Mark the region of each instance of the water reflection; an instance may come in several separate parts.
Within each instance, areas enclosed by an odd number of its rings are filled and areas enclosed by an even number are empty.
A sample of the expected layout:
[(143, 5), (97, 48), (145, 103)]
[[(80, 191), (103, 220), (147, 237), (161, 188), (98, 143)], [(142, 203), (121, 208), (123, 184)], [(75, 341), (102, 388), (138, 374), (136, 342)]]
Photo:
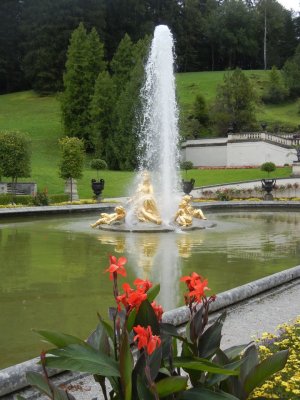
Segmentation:
[(95, 219), (95, 215), (83, 215), (29, 219), (13, 218), (5, 220), (0, 226), (0, 298), (1, 302), (0, 325), (0, 366), (4, 366), (33, 357), (42, 349), (39, 340), (31, 331), (32, 328), (42, 328), (62, 331), (85, 337), (95, 325), (97, 311), (106, 317), (107, 308), (112, 304), (112, 292), (108, 277), (102, 272), (108, 266), (108, 254), (124, 255), (128, 258), (126, 282), (132, 283), (135, 277), (147, 278), (161, 285), (160, 303), (168, 310), (182, 304), (184, 285), (179, 283), (179, 277), (195, 271), (208, 278), (212, 292), (217, 293), (267, 275), (299, 264), (300, 252), (300, 240), (299, 236), (300, 214), (296, 212), (276, 213), (252, 213), (221, 213), (207, 216), (218, 224), (215, 228), (187, 233), (173, 233), (147, 234), (107, 232), (91, 230), (89, 224)]

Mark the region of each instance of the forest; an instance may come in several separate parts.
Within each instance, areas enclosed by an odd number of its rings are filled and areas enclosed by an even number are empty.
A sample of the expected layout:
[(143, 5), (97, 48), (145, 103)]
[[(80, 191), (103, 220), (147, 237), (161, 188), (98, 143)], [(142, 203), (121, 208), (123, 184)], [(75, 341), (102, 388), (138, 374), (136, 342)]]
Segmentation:
[(33, 89), (40, 93), (45, 94), (63, 90), (63, 75), (67, 58), (67, 51), (72, 33), (82, 22), (88, 31), (95, 28), (104, 47), (104, 60), (110, 63), (121, 40), (126, 33), (134, 43), (152, 34), (155, 26), (162, 23), (168, 25), (173, 33), (176, 42), (177, 72), (225, 70), (237, 67), (244, 69), (267, 69), (275, 66), (280, 69), (288, 58), (292, 56), (299, 41), (300, 22), (299, 17), (286, 10), (275, 0), (109, 0), (0, 0), (0, 94), (29, 89)]

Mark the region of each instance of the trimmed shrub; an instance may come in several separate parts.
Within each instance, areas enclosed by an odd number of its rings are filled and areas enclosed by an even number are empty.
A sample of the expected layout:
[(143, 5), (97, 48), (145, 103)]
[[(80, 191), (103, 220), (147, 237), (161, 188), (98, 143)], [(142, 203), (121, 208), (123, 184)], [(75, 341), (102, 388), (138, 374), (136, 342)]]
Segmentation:
[(13, 198), (11, 194), (1, 194), (0, 197), (0, 205), (8, 205), (12, 203), (13, 202), (14, 204), (27, 205), (32, 205), (33, 203), (33, 197), (29, 195), (21, 195), (13, 196)]
[(54, 203), (59, 203), (68, 202), (69, 200), (69, 195), (67, 194), (53, 194), (48, 196), (49, 198), (49, 203), (53, 204)]

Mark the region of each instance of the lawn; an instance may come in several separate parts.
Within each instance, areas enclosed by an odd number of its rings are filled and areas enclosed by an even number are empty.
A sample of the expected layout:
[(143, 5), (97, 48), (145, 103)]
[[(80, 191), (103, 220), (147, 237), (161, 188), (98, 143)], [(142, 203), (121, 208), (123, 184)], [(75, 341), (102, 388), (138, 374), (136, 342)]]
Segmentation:
[[(177, 93), (180, 109), (184, 112), (190, 110), (197, 94), (202, 94), (209, 105), (213, 103), (217, 92), (217, 85), (223, 82), (224, 71), (215, 71), (213, 72), (197, 72), (177, 74), (176, 79), (177, 89)], [(266, 105), (261, 102), (257, 115), (257, 120), (260, 122), (265, 122), (270, 125), (278, 124), (279, 128), (291, 125), (298, 127), (300, 123), (299, 105), (298, 101), (294, 101), (278, 105)], [(250, 79), (255, 87), (258, 94), (261, 94), (268, 79), (268, 75), (269, 71), (259, 70), (246, 70), (248, 71), (243, 71)]]
[[(31, 91), (0, 95), (0, 130), (17, 130), (28, 133), (32, 141), (32, 174), (30, 179), (23, 179), (36, 182), (40, 191), (47, 189), (50, 194), (63, 194), (64, 183), (58, 174), (59, 152), (58, 141), (63, 135), (63, 128), (61, 123), (58, 96), (40, 97)], [(183, 111), (191, 106), (197, 93), (202, 93), (208, 101), (212, 101), (216, 93), (217, 85), (222, 82), (224, 71), (216, 72), (201, 72), (176, 74), (176, 78), (179, 106)], [(221, 183), (264, 178), (263, 173), (258, 169), (230, 170), (198, 170), (188, 171), (188, 175), (196, 179), (196, 185), (200, 186)], [(127, 196), (133, 178), (134, 172), (102, 171), (99, 176), (105, 180), (105, 188), (103, 194), (106, 197)], [(298, 114), (298, 105), (296, 101), (287, 105), (262, 107), (258, 117), (262, 120), (281, 123), (291, 122), (295, 124), (300, 124), (300, 118)], [(91, 178), (96, 178), (96, 173), (89, 168), (89, 159), (87, 159), (82, 179), (78, 182), (79, 197), (84, 198), (91, 198), (93, 194), (90, 185)], [(244, 71), (254, 81), (258, 89), (261, 90), (268, 74), (264, 71)], [(290, 172), (289, 168), (279, 169), (274, 173), (278, 177), (289, 176)]]

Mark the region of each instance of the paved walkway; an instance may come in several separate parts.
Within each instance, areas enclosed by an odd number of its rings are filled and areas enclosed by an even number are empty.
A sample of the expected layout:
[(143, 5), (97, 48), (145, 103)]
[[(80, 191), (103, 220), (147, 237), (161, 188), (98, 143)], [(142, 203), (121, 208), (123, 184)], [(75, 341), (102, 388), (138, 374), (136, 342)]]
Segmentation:
[[(223, 330), (222, 347), (227, 348), (234, 345), (247, 343), (252, 340), (260, 337), (263, 332), (275, 332), (278, 325), (287, 322), (292, 322), (296, 317), (300, 315), (300, 278), (289, 283), (228, 308), (228, 313)], [(73, 396), (78, 400), (103, 400), (101, 393), (100, 385), (96, 384), (91, 376), (83, 376), (76, 377), (70, 374), (59, 377), (58, 382), (68, 389)], [(45, 397), (39, 396), (34, 390), (29, 389), (18, 392), (27, 399), (45, 399)], [(16, 395), (9, 395), (2, 397), (3, 400), (16, 399)], [(67, 378), (68, 382), (63, 383)]]

